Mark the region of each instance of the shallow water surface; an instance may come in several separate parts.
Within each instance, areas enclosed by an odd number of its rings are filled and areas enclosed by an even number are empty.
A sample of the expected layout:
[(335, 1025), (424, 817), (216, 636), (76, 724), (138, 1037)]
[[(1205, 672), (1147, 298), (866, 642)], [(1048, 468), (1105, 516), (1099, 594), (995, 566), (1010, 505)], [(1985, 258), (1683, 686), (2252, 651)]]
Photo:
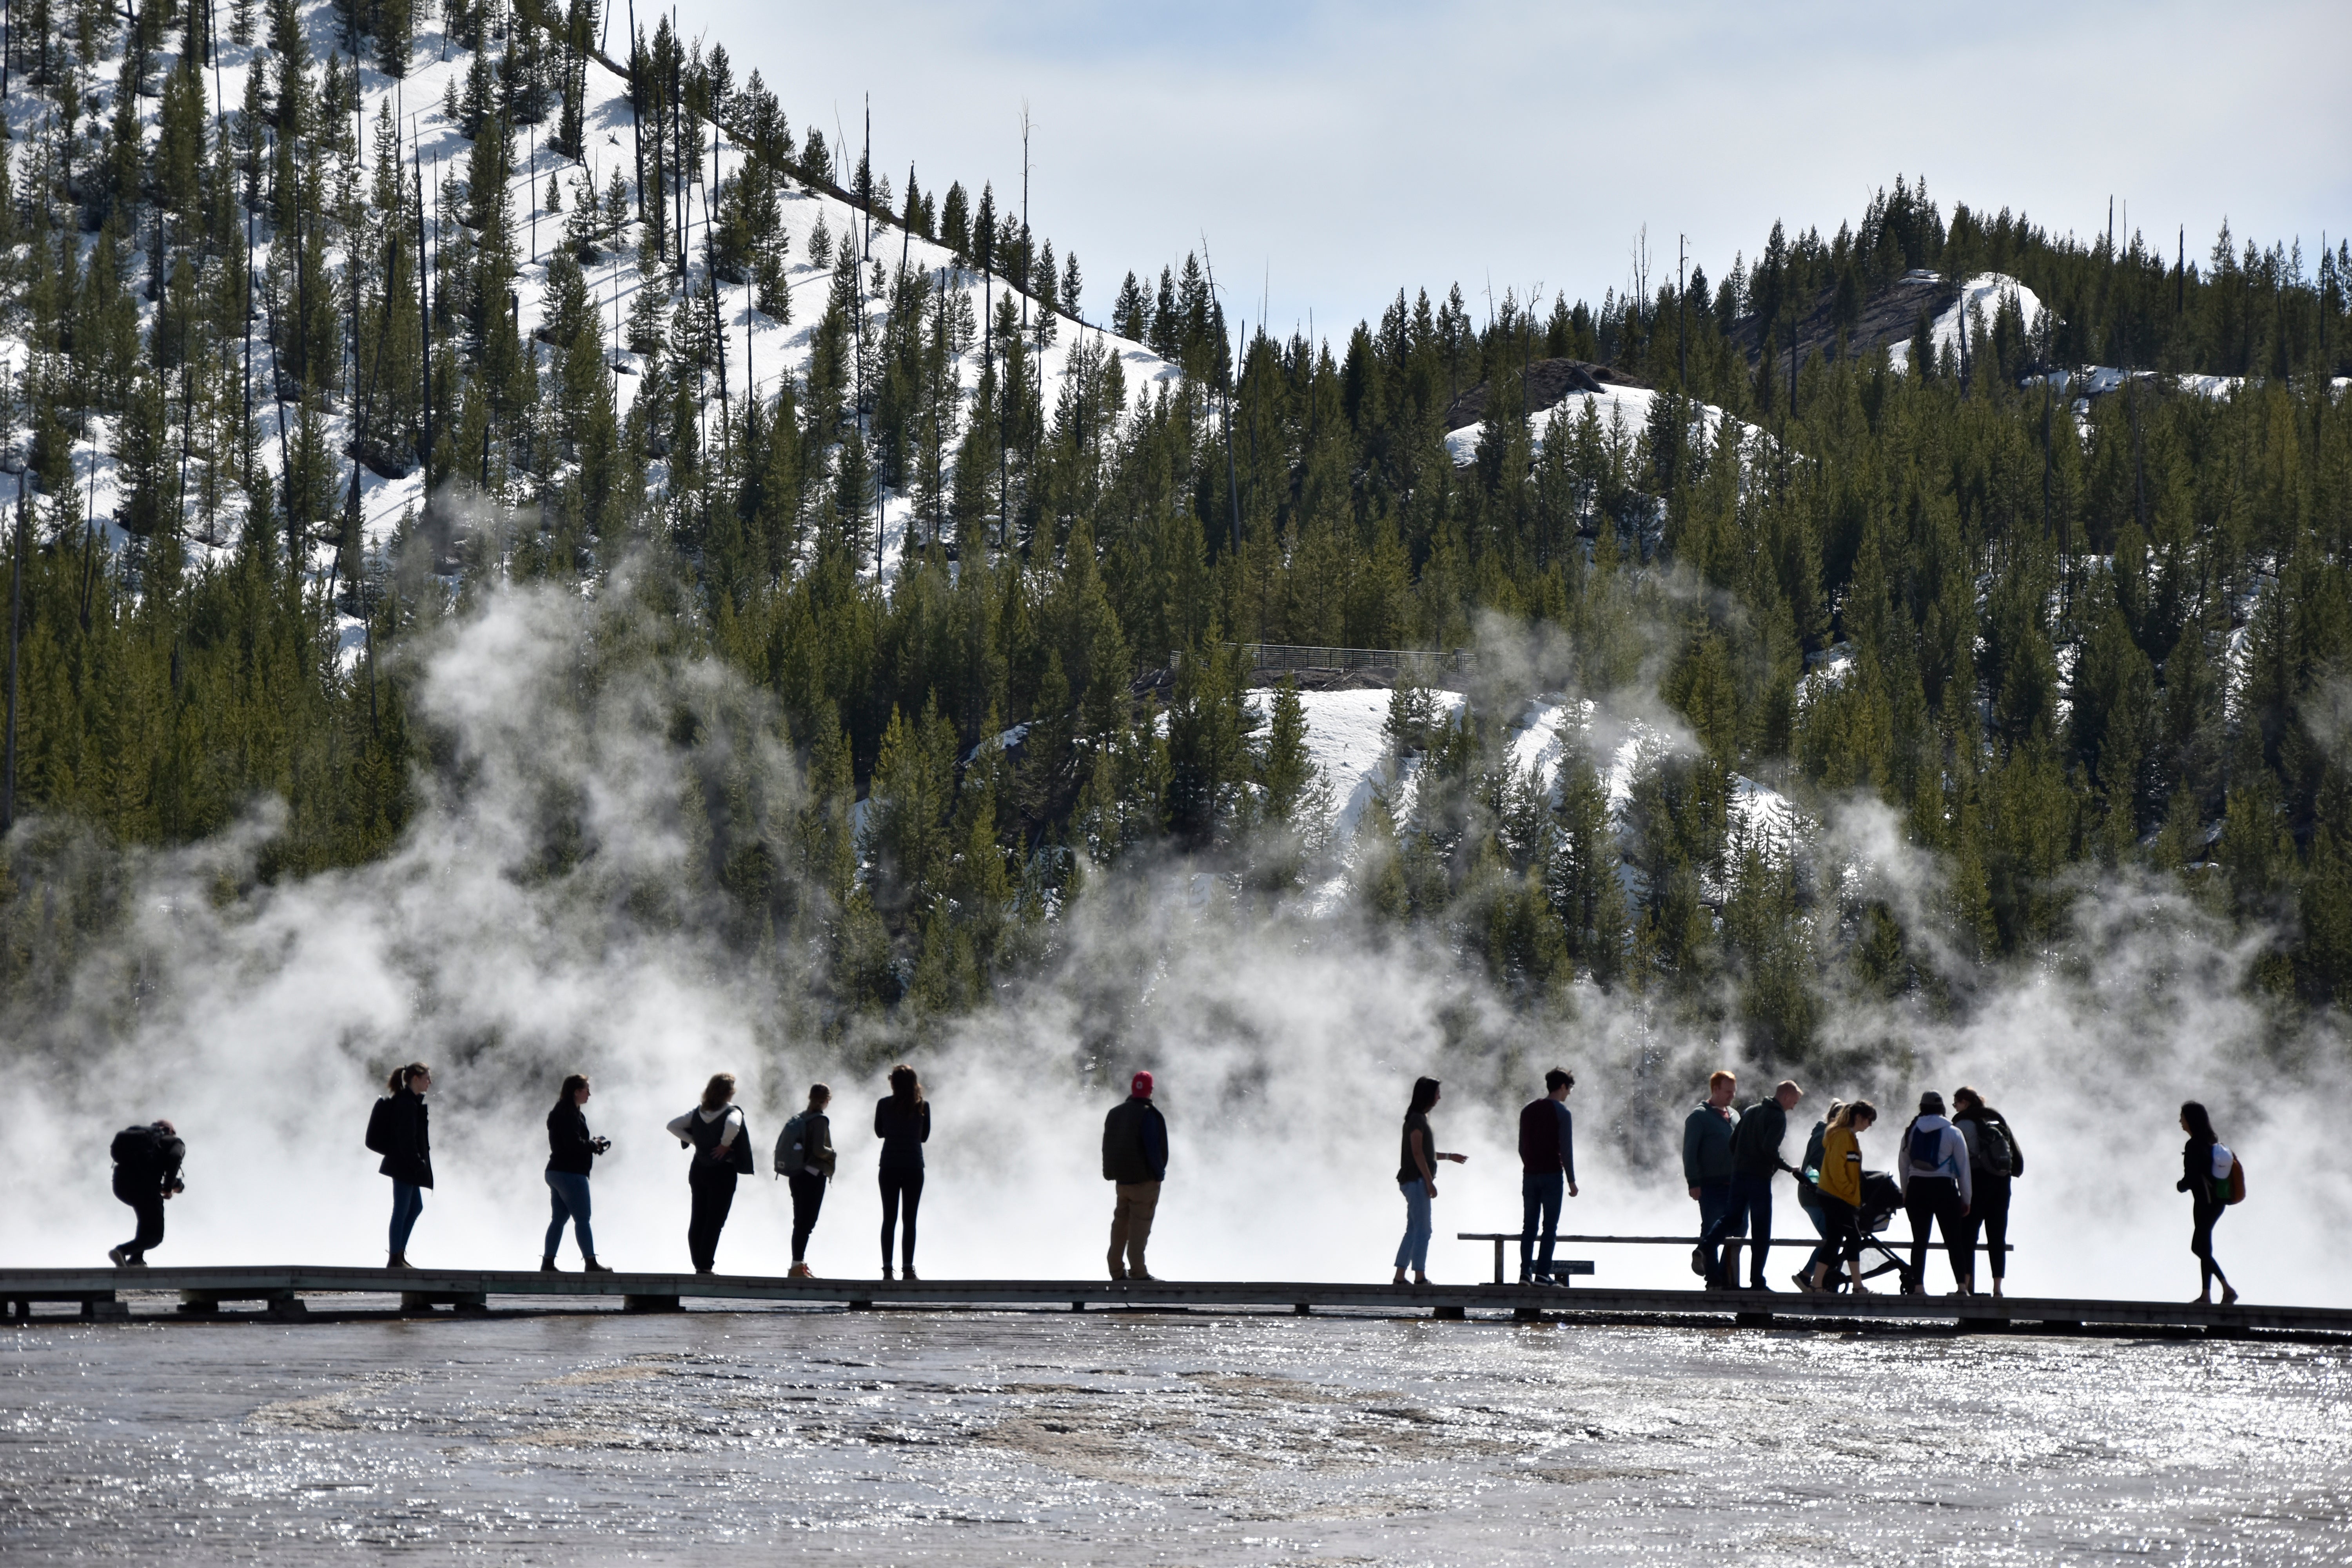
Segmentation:
[(708, 1562), (721, 1542), (761, 1560), (862, 1563), (1535, 1563), (1566, 1555), (1591, 1561), (2029, 1563), (2062, 1559), (2269, 1563), (2352, 1560), (2352, 1352), (2340, 1347), (1621, 1328), (1323, 1317), (787, 1310), (380, 1321), (26, 1327), (0, 1338), (0, 1557), (199, 1561), (455, 1557), (515, 1563)]

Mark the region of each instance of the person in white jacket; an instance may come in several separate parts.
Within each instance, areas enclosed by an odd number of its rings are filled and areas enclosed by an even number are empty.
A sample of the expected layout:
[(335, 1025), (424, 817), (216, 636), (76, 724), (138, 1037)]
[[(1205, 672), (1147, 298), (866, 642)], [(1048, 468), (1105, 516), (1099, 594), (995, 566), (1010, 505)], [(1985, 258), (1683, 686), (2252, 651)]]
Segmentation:
[(1957, 1295), (1972, 1295), (1972, 1245), (1962, 1226), (1974, 1196), (1965, 1135), (1945, 1116), (1946, 1105), (1939, 1092), (1930, 1090), (1920, 1097), (1919, 1112), (1906, 1129), (1898, 1147), (1896, 1165), (1912, 1230), (1913, 1246), (1906, 1279), (1915, 1289), (1925, 1290), (1924, 1269), (1932, 1223), (1940, 1225), (1951, 1265)]

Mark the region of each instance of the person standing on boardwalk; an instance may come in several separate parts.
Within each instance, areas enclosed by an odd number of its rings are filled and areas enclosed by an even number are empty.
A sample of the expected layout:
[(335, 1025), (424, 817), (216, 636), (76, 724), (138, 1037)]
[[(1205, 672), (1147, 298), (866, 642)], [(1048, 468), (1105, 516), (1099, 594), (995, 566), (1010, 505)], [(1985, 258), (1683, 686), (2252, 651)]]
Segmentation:
[(1169, 1147), (1165, 1121), (1152, 1100), (1154, 1079), (1150, 1071), (1138, 1071), (1131, 1078), (1129, 1097), (1106, 1113), (1102, 1142), (1103, 1179), (1116, 1184), (1108, 1261), (1110, 1279), (1152, 1280), (1146, 1266), (1146, 1250), (1167, 1165)]
[(583, 1272), (612, 1272), (596, 1258), (591, 1220), (590, 1178), (593, 1159), (609, 1149), (609, 1140), (592, 1135), (583, 1110), (592, 1094), (589, 1078), (574, 1073), (563, 1079), (558, 1100), (546, 1119), (551, 1154), (544, 1176), (551, 1194), (551, 1218), (544, 1238), (541, 1272), (558, 1272), (556, 1258), (567, 1220), (571, 1223), (583, 1259)]
[(423, 1193), (434, 1185), (430, 1154), (429, 1112), (424, 1098), (433, 1083), (431, 1069), (424, 1063), (413, 1063), (394, 1069), (388, 1077), (386, 1096), (377, 1100), (369, 1126), (366, 1147), (383, 1156), (379, 1170), (393, 1181), (394, 1203), (388, 1235), (388, 1268), (407, 1268), (405, 1248), (423, 1207)]
[(749, 1131), (741, 1110), (731, 1103), (737, 1089), (733, 1074), (719, 1073), (710, 1079), (697, 1107), (668, 1122), (667, 1131), (694, 1152), (688, 1173), (692, 1200), (688, 1241), (694, 1272), (704, 1275), (715, 1273), (716, 1247), (730, 1210), (740, 1175), (754, 1173)]
[[(1993, 1297), (2002, 1297), (2005, 1275), (2006, 1238), (2013, 1178), (2022, 1173), (2022, 1161), (2015, 1133), (1999, 1111), (1986, 1105), (1977, 1090), (1965, 1085), (1954, 1092), (1952, 1121), (1963, 1134), (1969, 1152), (1973, 1194), (1963, 1225), (1963, 1237), (1972, 1270), (1980, 1230), (1986, 1244)], [(1969, 1286), (1976, 1286), (1973, 1272)]]
[(1897, 1171), (1912, 1230), (1913, 1244), (1907, 1278), (1911, 1289), (1925, 1292), (1925, 1266), (1931, 1224), (1941, 1227), (1954, 1278), (1956, 1296), (1971, 1294), (1972, 1265), (1961, 1224), (1971, 1207), (1973, 1180), (1965, 1136), (1944, 1116), (1945, 1103), (1940, 1093), (1930, 1089), (1921, 1096), (1918, 1113), (1906, 1127), (1898, 1148)]
[(877, 1102), (874, 1124), (876, 1135), (884, 1142), (877, 1173), (883, 1208), (881, 1229), (881, 1278), (891, 1279), (893, 1240), (902, 1202), (904, 1209), (904, 1230), (900, 1255), (902, 1278), (911, 1281), (918, 1278), (914, 1266), (917, 1235), (917, 1216), (925, 1180), (924, 1147), (930, 1131), (930, 1109), (914, 1068), (902, 1063), (891, 1069), (888, 1078), (892, 1091)]
[[(1523, 1107), (1519, 1119), (1518, 1145), (1522, 1166), (1523, 1218), (1520, 1237), (1520, 1284), (1552, 1283), (1557, 1231), (1563, 1206), (1563, 1188), (1567, 1196), (1576, 1196), (1572, 1117), (1566, 1103), (1575, 1080), (1569, 1071), (1556, 1067), (1545, 1075), (1547, 1094)], [(1541, 1227), (1539, 1253), (1536, 1250), (1538, 1222)]]
[(2212, 1247), (2212, 1228), (2235, 1194), (2243, 1191), (2234, 1154), (2218, 1140), (2206, 1108), (2199, 1101), (2187, 1101), (2180, 1108), (2179, 1124), (2188, 1136), (2183, 1151), (2183, 1174), (2175, 1190), (2191, 1194), (2193, 1219), (2191, 1250), (2200, 1264), (2200, 1304), (2210, 1304), (2212, 1282), (2219, 1279), (2222, 1287), (2221, 1305), (2231, 1305), (2239, 1298), (2215, 1258)]
[(836, 1164), (826, 1110), (830, 1099), (830, 1088), (820, 1082), (811, 1087), (805, 1110), (786, 1122), (774, 1154), (774, 1171), (788, 1180), (793, 1211), (791, 1278), (814, 1278), (804, 1255)]
[(1801, 1290), (1812, 1290), (1812, 1278), (1828, 1256), (1828, 1218), (1821, 1204), (1817, 1183), (1823, 1167), (1825, 1136), (1829, 1124), (1835, 1120), (1844, 1102), (1832, 1099), (1822, 1120), (1818, 1121), (1809, 1136), (1799, 1175), (1798, 1201), (1822, 1239), (1802, 1268), (1791, 1279)]
[(1842, 1261), (1851, 1270), (1851, 1289), (1857, 1294), (1874, 1293), (1864, 1283), (1861, 1266), (1862, 1235), (1860, 1210), (1863, 1184), (1863, 1158), (1859, 1147), (1858, 1135), (1874, 1123), (1877, 1111), (1869, 1101), (1858, 1100), (1842, 1107), (1830, 1121), (1823, 1138), (1823, 1150), (1817, 1192), (1826, 1223), (1823, 1247), (1826, 1256), (1815, 1267), (1811, 1279), (1815, 1291), (1829, 1289), (1828, 1270)]
[[(1772, 1182), (1780, 1172), (1790, 1169), (1781, 1154), (1789, 1114), (1803, 1098), (1801, 1089), (1792, 1080), (1782, 1080), (1772, 1096), (1748, 1107), (1734, 1129), (1731, 1152), (1733, 1170), (1729, 1202), (1724, 1214), (1703, 1237), (1713, 1258), (1715, 1247), (1730, 1236), (1746, 1235), (1749, 1237), (1749, 1290), (1770, 1290), (1765, 1271), (1771, 1237)], [(1732, 1243), (1720, 1266), (1720, 1283), (1726, 1289), (1737, 1285), (1737, 1244)]]
[(1683, 1138), (1683, 1165), (1690, 1198), (1698, 1204), (1701, 1243), (1693, 1255), (1695, 1269), (1704, 1275), (1708, 1289), (1729, 1288), (1719, 1265), (1718, 1247), (1706, 1240), (1727, 1233), (1722, 1224), (1730, 1214), (1734, 1169), (1732, 1154), (1734, 1122), (1729, 1107), (1737, 1089), (1736, 1076), (1720, 1068), (1710, 1075), (1708, 1096), (1685, 1117)]
[(165, 1231), (164, 1202), (184, 1188), (179, 1177), (186, 1149), (171, 1121), (160, 1119), (151, 1123), (127, 1128), (114, 1136), (110, 1147), (113, 1195), (133, 1209), (136, 1219), (134, 1238), (110, 1249), (108, 1255), (114, 1267), (145, 1267), (147, 1250), (161, 1244)]
[(1396, 1256), (1393, 1284), (1405, 1285), (1408, 1266), (1412, 1270), (1414, 1285), (1429, 1285), (1425, 1261), (1433, 1229), (1432, 1205), (1437, 1194), (1433, 1164), (1442, 1161), (1466, 1163), (1465, 1154), (1438, 1152), (1428, 1114), (1440, 1099), (1440, 1080), (1423, 1076), (1415, 1080), (1403, 1123), (1398, 1182), (1407, 1207), (1407, 1226)]

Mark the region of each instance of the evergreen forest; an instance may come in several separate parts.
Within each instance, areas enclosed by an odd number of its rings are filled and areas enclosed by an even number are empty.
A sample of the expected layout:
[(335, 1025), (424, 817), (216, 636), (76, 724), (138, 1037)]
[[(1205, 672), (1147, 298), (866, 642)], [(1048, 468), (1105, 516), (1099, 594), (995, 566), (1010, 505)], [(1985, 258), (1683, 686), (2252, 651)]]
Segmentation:
[[(1818, 1059), (1843, 999), (1946, 1011), (2058, 949), (2104, 888), (2158, 888), (2256, 952), (2245, 982), (2288, 1017), (2352, 1000), (2352, 251), (2242, 237), (2092, 233), (1941, 201), (1905, 176), (1830, 235), (1777, 227), (1716, 275), (1643, 263), (1596, 303), (1406, 280), (1381, 315), (1325, 342), (1242, 324), (1202, 254), (1089, 280), (992, 182), (893, 184), (702, 45), (594, 0), (11, 0), (0, 82), (0, 430), (12, 638), (9, 826), (0, 863), (0, 1019), (51, 1008), (130, 914), (139, 857), (205, 842), (278, 802), (252, 877), (277, 883), (384, 858), (464, 759), (413, 701), (421, 650), (499, 594), (552, 584), (600, 607), (583, 689), (654, 658), (723, 670), (743, 700), (663, 720), (662, 743), (698, 770), (692, 875), (744, 963), (805, 966), (820, 1027), (895, 1037), (980, 1007), (1055, 952), (1056, 924), (1122, 869), (1185, 866), (1244, 901), (1444, 951), (1518, 1008), (1569, 1018), (1597, 987), (1732, 1037), (1766, 1062)], [(1458, 668), (1407, 662), (1387, 708), (1393, 778), (1342, 841), (1310, 758), (1310, 693), (1256, 672), (1259, 646), (1452, 652)], [(1551, 784), (1512, 766), (1509, 724), (1543, 694), (1572, 711), (1646, 716), (1648, 743), (1613, 798), (1602, 725), (1570, 726)], [(1940, 870), (1926, 900), (1895, 900), (1846, 875), (1831, 826), (1869, 809)], [(740, 342), (721, 307), (807, 330), (806, 360), (745, 398)], [(1554, 364), (1654, 395), (1634, 425), (1577, 395), (1530, 407)], [(581, 801), (551, 795), (539, 877), (595, 856)], [(796, 759), (790, 795), (773, 799), (728, 772), (747, 727)], [(1939, 289), (1987, 273), (2015, 279), (2042, 308), (2006, 296), (1938, 336)], [(421, 110), (457, 127), (465, 154), (429, 163), (411, 143)], [(1753, 831), (1735, 805), (1753, 786), (1793, 803), (1786, 832)], [(790, 254), (776, 214), (814, 194), (831, 220)], [(414, 479), (419, 502), (372, 523), (362, 488)], [(634, 289), (624, 314), (596, 291), (616, 266)]]

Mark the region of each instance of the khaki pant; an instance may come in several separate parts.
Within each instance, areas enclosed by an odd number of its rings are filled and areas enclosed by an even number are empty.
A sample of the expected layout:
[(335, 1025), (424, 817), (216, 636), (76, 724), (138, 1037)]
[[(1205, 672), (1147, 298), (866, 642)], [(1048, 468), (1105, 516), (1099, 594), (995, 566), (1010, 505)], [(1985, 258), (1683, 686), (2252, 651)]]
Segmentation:
[(1110, 1232), (1108, 1268), (1112, 1279), (1148, 1274), (1144, 1258), (1162, 1184), (1156, 1182), (1116, 1184), (1116, 1202)]

